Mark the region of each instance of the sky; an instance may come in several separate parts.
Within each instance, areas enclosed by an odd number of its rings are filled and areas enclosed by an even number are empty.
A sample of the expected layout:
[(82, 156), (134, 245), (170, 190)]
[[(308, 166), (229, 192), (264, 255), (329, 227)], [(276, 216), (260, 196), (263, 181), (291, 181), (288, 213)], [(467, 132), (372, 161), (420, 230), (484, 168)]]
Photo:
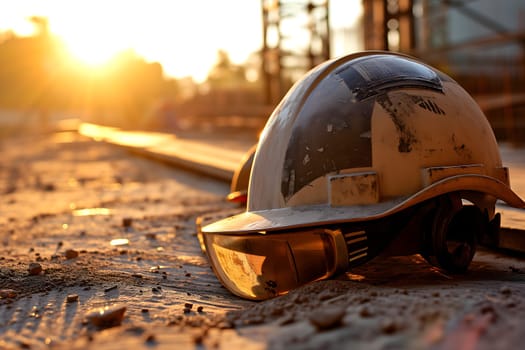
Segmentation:
[[(191, 76), (197, 81), (203, 81), (216, 60), (218, 49), (226, 50), (234, 63), (242, 63), (254, 52), (262, 48), (262, 33), (261, 0), (4, 0), (0, 0), (0, 31), (12, 30), (18, 35), (32, 35), (34, 28), (28, 18), (32, 16), (48, 17), (51, 32), (64, 40), (74, 55), (90, 64), (102, 63), (118, 52), (130, 48), (148, 61), (162, 63), (165, 75), (177, 78)], [(351, 25), (359, 14), (358, 3), (362, 0), (331, 0), (330, 7), (337, 9), (330, 12), (332, 24)]]

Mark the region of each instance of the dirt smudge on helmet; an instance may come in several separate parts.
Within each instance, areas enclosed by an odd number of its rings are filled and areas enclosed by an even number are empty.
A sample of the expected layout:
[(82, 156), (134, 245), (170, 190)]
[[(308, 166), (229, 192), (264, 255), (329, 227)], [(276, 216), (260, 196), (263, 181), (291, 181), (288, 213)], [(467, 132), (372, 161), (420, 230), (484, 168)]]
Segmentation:
[(472, 151), (463, 143), (458, 141), (456, 138), (455, 134), (452, 134), (451, 139), (451, 143), (453, 146), (454, 152), (463, 159), (470, 161), (472, 158)]
[(390, 116), (397, 130), (399, 137), (398, 151), (402, 153), (408, 153), (412, 151), (412, 145), (418, 142), (418, 140), (409, 126), (408, 119), (414, 114), (414, 110), (413, 106), (414, 104), (412, 96), (402, 92), (395, 92), (393, 93), (388, 93), (378, 96), (376, 100)]

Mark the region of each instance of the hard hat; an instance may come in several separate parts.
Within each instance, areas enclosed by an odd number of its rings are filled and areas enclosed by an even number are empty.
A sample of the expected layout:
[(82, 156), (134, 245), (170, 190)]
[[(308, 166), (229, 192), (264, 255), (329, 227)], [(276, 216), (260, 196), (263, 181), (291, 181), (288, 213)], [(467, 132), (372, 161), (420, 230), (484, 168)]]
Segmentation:
[(474, 254), (476, 241), (499, 228), (499, 217), (495, 212), (495, 203), (499, 198), (512, 206), (524, 208), (525, 204), (510, 188), (508, 170), (502, 164), (496, 139), (486, 118), (471, 96), (449, 76), (411, 57), (387, 52), (362, 52), (331, 60), (316, 67), (295, 84), (274, 111), (261, 134), (253, 160), (245, 212), (213, 223), (202, 228), (208, 256), (219, 279), (230, 291), (245, 298), (262, 299), (282, 294), (300, 285), (345, 271), (348, 267), (363, 263), (385, 250), (394, 254), (415, 253), (405, 249), (413, 241), (415, 252), (423, 254), (431, 263), (451, 272), (465, 272)]

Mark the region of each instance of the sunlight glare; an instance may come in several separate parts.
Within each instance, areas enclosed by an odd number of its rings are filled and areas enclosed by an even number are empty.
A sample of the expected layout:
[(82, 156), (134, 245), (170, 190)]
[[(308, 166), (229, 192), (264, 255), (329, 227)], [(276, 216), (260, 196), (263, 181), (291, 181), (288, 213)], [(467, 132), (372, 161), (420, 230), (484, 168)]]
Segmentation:
[(74, 6), (69, 2), (62, 2), (62, 6), (51, 16), (50, 20), (51, 30), (54, 32), (63, 40), (73, 57), (85, 64), (92, 67), (101, 66), (108, 62), (118, 53), (131, 46), (128, 38), (124, 30), (128, 23), (121, 24), (121, 19), (114, 14), (120, 13), (115, 5), (119, 3), (108, 2), (102, 7), (100, 2), (89, 2), (79, 3)]
[[(261, 27), (254, 19), (260, 20), (259, 6), (257, 2), (237, 0), (221, 1), (196, 0), (189, 2), (162, 0), (156, 2), (115, 0), (111, 1), (94, 0), (82, 1), (47, 0), (51, 31), (62, 38), (75, 58), (86, 64), (99, 67), (119, 53), (130, 49), (149, 62), (161, 62), (166, 76), (177, 77), (192, 77), (198, 82), (204, 81), (217, 58), (217, 50), (226, 48), (233, 62), (240, 63), (260, 47)], [(246, 14), (231, 22), (216, 14), (232, 10)]]
[(80, 40), (70, 41), (66, 41), (67, 47), (71, 54), (74, 58), (90, 67), (99, 67), (107, 63), (117, 52), (112, 46), (106, 43), (88, 39), (83, 41), (79, 35)]
[[(32, 33), (33, 25), (27, 20), (32, 16), (42, 16), (48, 18), (51, 33), (61, 38), (76, 61), (93, 68), (99, 68), (121, 52), (131, 50), (149, 62), (158, 62), (162, 64), (165, 76), (179, 78), (192, 76), (196, 82), (203, 82), (207, 77), (209, 71), (216, 62), (218, 49), (227, 51), (233, 63), (242, 64), (249, 56), (260, 49), (262, 45), (262, 21), (260, 1), (232, 0), (215, 1), (211, 0), (194, 0), (190, 1), (168, 0), (147, 1), (143, 0), (77, 0), (11, 0), (9, 6), (4, 6), (0, 12), (0, 30), (10, 28), (19, 34), (27, 35)], [(339, 27), (352, 28), (362, 14), (361, 0), (331, 0), (330, 24), (335, 28)], [(354, 37), (344, 40), (345, 45), (334, 45), (333, 53), (338, 55), (356, 49), (347, 42), (354, 41)], [(294, 38), (299, 41), (305, 38)]]

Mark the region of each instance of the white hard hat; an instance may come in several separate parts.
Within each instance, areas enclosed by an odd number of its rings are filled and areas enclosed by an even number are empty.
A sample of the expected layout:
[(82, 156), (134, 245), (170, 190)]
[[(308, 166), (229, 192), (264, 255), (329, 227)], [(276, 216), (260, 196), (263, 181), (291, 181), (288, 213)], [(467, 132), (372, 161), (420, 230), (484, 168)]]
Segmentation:
[(433, 216), (444, 217), (449, 225), (454, 217), (443, 212), (447, 207), (454, 215), (463, 201), (468, 200), (490, 221), (495, 218), (495, 204), (498, 198), (512, 206), (524, 208), (525, 204), (510, 188), (508, 170), (502, 164), (496, 139), (488, 121), (471, 96), (453, 79), (441, 72), (408, 56), (385, 52), (363, 52), (328, 61), (313, 69), (291, 89), (274, 111), (263, 130), (256, 150), (250, 177), (246, 212), (213, 223), (202, 228), (203, 235), (239, 235), (259, 233), (263, 234), (336, 224), (361, 223), (385, 218), (421, 203), (448, 196), (455, 199), (438, 204)]
[(507, 168), (502, 167), (498, 146), (490, 124), (476, 103), (464, 89), (448, 76), (412, 58), (387, 52), (355, 54), (326, 62), (313, 70), (295, 85), (275, 110), (263, 131), (256, 152), (249, 185), (247, 211), (241, 215), (223, 220), (204, 228), (204, 232), (239, 232), (264, 231), (323, 223), (369, 219), (387, 215), (421, 201), (452, 191), (473, 191), (488, 194), (481, 204), (493, 214), (496, 197), (518, 208), (524, 203), (510, 188)]

